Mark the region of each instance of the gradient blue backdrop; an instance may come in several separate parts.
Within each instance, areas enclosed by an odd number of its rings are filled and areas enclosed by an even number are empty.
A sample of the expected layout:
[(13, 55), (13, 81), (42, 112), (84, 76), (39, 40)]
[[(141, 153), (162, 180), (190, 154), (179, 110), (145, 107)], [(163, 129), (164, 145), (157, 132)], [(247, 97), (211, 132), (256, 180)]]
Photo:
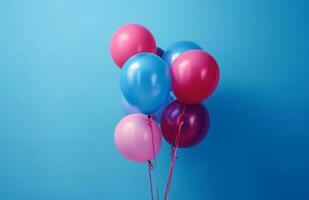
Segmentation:
[[(217, 91), (206, 103), (211, 116), (211, 129), (206, 139), (198, 146), (180, 151), (171, 188), (170, 200), (225, 200), (229, 199), (248, 200), (302, 200), (309, 199), (309, 124), (308, 35), (308, 2), (299, 0), (236, 0), (156, 1), (134, 0), (130, 1), (74, 0), (19, 0), (0, 0), (0, 200), (79, 200), (124, 199), (141, 200), (150, 199), (146, 164), (139, 164), (127, 161), (115, 149), (113, 141), (113, 129), (122, 116), (120, 105), (119, 70), (112, 61), (109, 52), (109, 41), (112, 34), (119, 26), (131, 22), (143, 24), (153, 32), (160, 47), (164, 48), (178, 40), (189, 39), (197, 42), (217, 58), (221, 68), (221, 80)], [(158, 156), (161, 194), (165, 183), (169, 162), (169, 147), (165, 142)]]

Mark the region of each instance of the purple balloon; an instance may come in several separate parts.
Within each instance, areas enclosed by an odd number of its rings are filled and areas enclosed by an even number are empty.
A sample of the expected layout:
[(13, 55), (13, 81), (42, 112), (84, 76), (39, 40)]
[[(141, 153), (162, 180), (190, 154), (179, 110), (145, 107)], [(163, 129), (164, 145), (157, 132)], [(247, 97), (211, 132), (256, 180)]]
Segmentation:
[(141, 113), (137, 108), (129, 104), (123, 95), (121, 95), (121, 106), (123, 110), (126, 115), (136, 113)]
[(164, 53), (164, 50), (159, 47), (157, 47), (157, 50), (156, 55), (159, 55), (157, 56), (162, 57)]
[[(135, 107), (128, 103), (124, 96), (122, 94), (121, 96), (121, 106), (123, 110), (126, 115), (136, 113), (143, 113), (140, 111)], [(172, 99), (170, 96), (164, 103), (156, 112), (151, 115), (154, 116), (157, 122), (159, 122), (161, 121), (162, 113), (163, 113), (165, 109), (169, 104), (172, 100)]]
[[(175, 146), (175, 142), (179, 132), (180, 131), (178, 147), (189, 147), (193, 146), (197, 144), (204, 139), (208, 131), (209, 127), (209, 115), (207, 110), (202, 104), (188, 105), (180, 103), (178, 100), (171, 103), (165, 110), (162, 116), (161, 123), (161, 129), (164, 137), (166, 141)], [(180, 126), (183, 121), (181, 129)]]

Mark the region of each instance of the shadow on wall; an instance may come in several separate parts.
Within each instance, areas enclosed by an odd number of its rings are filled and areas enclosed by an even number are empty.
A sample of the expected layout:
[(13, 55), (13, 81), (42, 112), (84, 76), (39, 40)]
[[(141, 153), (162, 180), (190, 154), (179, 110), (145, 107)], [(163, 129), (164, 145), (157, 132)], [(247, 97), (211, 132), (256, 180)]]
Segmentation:
[[(204, 186), (205, 190), (190, 188), (201, 196), (205, 196), (205, 191), (209, 191), (209, 197), (216, 199), (230, 199), (247, 197), (249, 199), (304, 199), (305, 196), (309, 196), (306, 192), (306, 178), (309, 178), (306, 168), (305, 153), (301, 150), (305, 150), (305, 145), (304, 141), (300, 141), (296, 138), (290, 137), (293, 133), (297, 135), (295, 128), (301, 121), (296, 119), (293, 121), (285, 121), (290, 117), (278, 116), (276, 105), (268, 104), (262, 99), (248, 93), (244, 90), (229, 89), (225, 89), (205, 103), (209, 111), (211, 121), (209, 133), (203, 142), (195, 147), (186, 149), (180, 151), (177, 166), (179, 171), (186, 181), (181, 185), (185, 188), (188, 184)], [(218, 193), (218, 188), (222, 188), (222, 192)]]

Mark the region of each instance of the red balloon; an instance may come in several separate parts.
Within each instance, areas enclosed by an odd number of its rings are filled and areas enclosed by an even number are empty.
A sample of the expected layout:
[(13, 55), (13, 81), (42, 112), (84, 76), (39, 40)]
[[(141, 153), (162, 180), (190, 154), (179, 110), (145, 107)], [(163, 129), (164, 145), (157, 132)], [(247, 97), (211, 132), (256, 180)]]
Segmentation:
[(155, 53), (157, 52), (157, 48), (155, 40), (153, 36), (149, 30), (142, 26), (137, 24), (128, 24), (121, 27), (113, 34), (110, 45), (110, 50), (113, 60), (117, 64), (119, 68), (122, 68), (123, 64), (131, 57), (138, 53), (144, 52)]
[(178, 147), (186, 147), (190, 147), (197, 144), (204, 139), (208, 131), (209, 127), (209, 115), (207, 110), (202, 104), (188, 105), (183, 104), (178, 101), (174, 101), (167, 107), (163, 113), (161, 120), (161, 129), (164, 137), (167, 142), (175, 146), (176, 144), (176, 139), (179, 132)]
[(217, 63), (215, 59), (209, 54), (201, 50), (190, 50), (180, 55), (174, 62), (171, 68), (172, 85), (172, 89), (178, 99), (182, 102), (188, 104), (195, 104), (201, 102), (212, 94), (217, 86), (219, 79), (219, 68)]

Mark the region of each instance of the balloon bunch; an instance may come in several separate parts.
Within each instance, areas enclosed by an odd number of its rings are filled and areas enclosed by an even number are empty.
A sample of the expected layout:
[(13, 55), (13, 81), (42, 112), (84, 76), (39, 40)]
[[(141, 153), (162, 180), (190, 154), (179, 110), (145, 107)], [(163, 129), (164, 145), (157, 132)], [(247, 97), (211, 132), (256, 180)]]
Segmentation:
[[(198, 44), (188, 41), (177, 42), (170, 46), (165, 52), (157, 46), (156, 42), (152, 34), (145, 27), (135, 24), (127, 24), (118, 29), (112, 36), (110, 47), (110, 52), (115, 63), (121, 68), (120, 85), (122, 93), (121, 102), (123, 109), (127, 115), (119, 122), (115, 129), (115, 145), (122, 155), (128, 159), (137, 162), (147, 162), (149, 169), (151, 196), (153, 200), (151, 169), (156, 166), (156, 155), (160, 149), (162, 141), (162, 135), (168, 143), (172, 144), (172, 160), (165, 195), (165, 199), (167, 200), (178, 147), (190, 147), (199, 143), (204, 138), (208, 131), (209, 125), (209, 115), (207, 109), (200, 103), (212, 94), (216, 88), (219, 78), (219, 68), (215, 59), (208, 53), (204, 51)], [(157, 199), (159, 199), (158, 184), (157, 186)], [(150, 162), (154, 159), (154, 163)]]

